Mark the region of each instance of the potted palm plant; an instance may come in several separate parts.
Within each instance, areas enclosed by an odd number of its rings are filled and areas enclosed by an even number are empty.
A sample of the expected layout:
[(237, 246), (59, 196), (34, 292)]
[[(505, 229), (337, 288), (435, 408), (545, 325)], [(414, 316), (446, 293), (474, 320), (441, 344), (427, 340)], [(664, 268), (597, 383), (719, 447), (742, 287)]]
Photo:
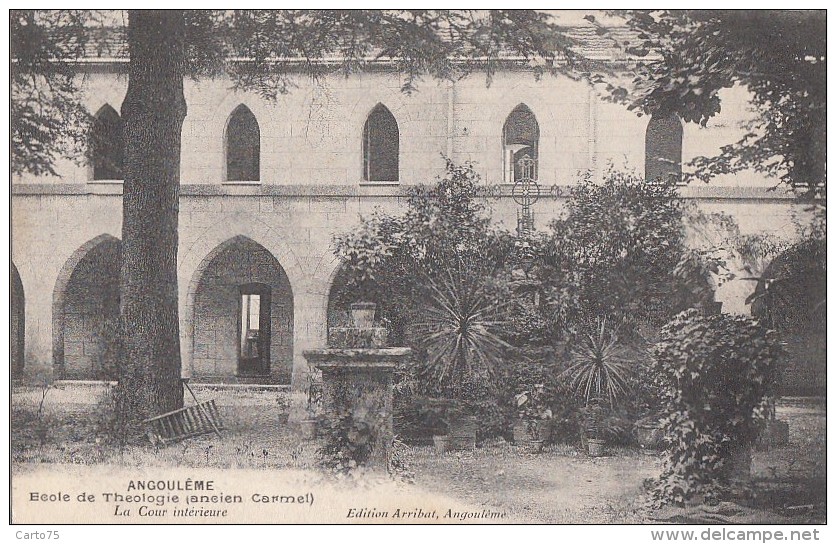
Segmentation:
[(606, 410), (613, 410), (619, 401), (629, 392), (629, 378), (632, 358), (630, 352), (619, 342), (618, 331), (608, 326), (606, 319), (599, 317), (593, 330), (584, 334), (572, 352), (572, 363), (562, 374), (585, 408), (586, 422), (585, 435), (590, 455), (601, 455), (605, 439), (605, 430)]
[(513, 429), (514, 435), (514, 443), (519, 444), (529, 444), (539, 448), (551, 438), (552, 411), (545, 402), (544, 384), (538, 384), (514, 396), (519, 418)]
[(597, 399), (592, 401), (583, 408), (584, 424), (584, 433), (586, 440), (588, 452), (591, 457), (599, 457), (604, 455), (606, 451), (606, 411), (605, 406)]
[(502, 317), (502, 310), (506, 303), (498, 302), (492, 295), (484, 266), (461, 255), (447, 262), (433, 275), (422, 275), (422, 302), (417, 309), (417, 319), (411, 328), (411, 335), (427, 356), (423, 371), (429, 382), (434, 383), (453, 408), (447, 414), (450, 432), (450, 446), (455, 449), (474, 448), (479, 425), (477, 417), (468, 412), (466, 398), (469, 390), (476, 384), (489, 382), (497, 365), (501, 363), (504, 350), (509, 347), (498, 335), (505, 322)]

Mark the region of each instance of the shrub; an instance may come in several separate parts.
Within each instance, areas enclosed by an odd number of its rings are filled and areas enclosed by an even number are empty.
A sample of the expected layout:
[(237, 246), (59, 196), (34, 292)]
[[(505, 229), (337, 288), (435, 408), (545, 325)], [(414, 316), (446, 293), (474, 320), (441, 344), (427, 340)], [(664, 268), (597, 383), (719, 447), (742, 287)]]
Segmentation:
[(319, 419), (318, 430), (324, 438), (324, 443), (319, 449), (319, 453), (326, 468), (338, 473), (346, 474), (365, 465), (370, 458), (383, 420), (381, 415), (361, 408), (346, 410), (323, 416)]
[(662, 421), (669, 444), (665, 468), (653, 491), (653, 500), (656, 505), (668, 503), (683, 504), (700, 495), (712, 496), (722, 491), (733, 478), (734, 465), (739, 456), (747, 454), (756, 438), (770, 398), (776, 391), (781, 349), (776, 333), (749, 317), (729, 315), (702, 316), (695, 310), (688, 310), (678, 315), (663, 328), (659, 342), (654, 349), (655, 358), (654, 369), (662, 379), (662, 394), (666, 404), (666, 415)]
[(587, 176), (574, 188), (568, 201), (566, 216), (551, 223), (551, 240), (544, 248), (543, 255), (550, 288), (547, 298), (563, 328), (573, 331), (590, 319), (600, 315), (620, 324), (624, 318), (643, 320), (660, 326), (678, 312), (711, 298), (713, 294), (706, 286), (707, 269), (701, 255), (686, 249), (683, 204), (674, 183), (647, 183), (639, 177), (611, 170), (600, 183)]
[(390, 319), (394, 330), (390, 338), (404, 343), (413, 349), (414, 361), (397, 379), (395, 390), (395, 428), (399, 438), (409, 442), (426, 442), (435, 434), (443, 434), (453, 414), (433, 400), (442, 398), (454, 402), (457, 412), (476, 416), (480, 421), (479, 440), (505, 434), (510, 427), (512, 413), (504, 401), (505, 352), (510, 347), (505, 338), (514, 297), (507, 280), (507, 262), (513, 252), (513, 237), (508, 233), (493, 229), (482, 199), (478, 196), (479, 176), (470, 164), (456, 165), (447, 160), (447, 174), (432, 185), (411, 187), (404, 212), (396, 217), (380, 212), (362, 219), (357, 229), (335, 238), (335, 253), (342, 260), (346, 293), (358, 293), (379, 303), (381, 314)]
[(507, 387), (502, 397), (512, 412), (518, 412), (518, 395), (525, 392), (537, 391), (537, 406), (533, 417), (547, 409), (551, 414), (551, 442), (573, 444), (580, 438), (582, 428), (580, 406), (567, 384), (560, 377), (567, 364), (567, 355), (562, 347), (545, 346), (537, 348), (529, 348), (518, 350), (510, 360), (510, 368), (503, 380)]

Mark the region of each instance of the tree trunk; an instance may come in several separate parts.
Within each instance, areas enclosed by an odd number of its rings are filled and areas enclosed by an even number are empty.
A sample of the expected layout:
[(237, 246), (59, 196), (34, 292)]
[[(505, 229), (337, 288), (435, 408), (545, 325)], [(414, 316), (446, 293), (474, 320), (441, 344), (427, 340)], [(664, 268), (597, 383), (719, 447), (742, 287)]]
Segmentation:
[(134, 10), (129, 13), (128, 39), (130, 56), (128, 88), (122, 107), (126, 142), (124, 169), (121, 288), (121, 314), (124, 338), (118, 402), (118, 410), (128, 437), (141, 431), (141, 420), (183, 407), (178, 312), (177, 262), (179, 178), (182, 124), (187, 110), (183, 90), (184, 68), (184, 16), (182, 11), (156, 11)]

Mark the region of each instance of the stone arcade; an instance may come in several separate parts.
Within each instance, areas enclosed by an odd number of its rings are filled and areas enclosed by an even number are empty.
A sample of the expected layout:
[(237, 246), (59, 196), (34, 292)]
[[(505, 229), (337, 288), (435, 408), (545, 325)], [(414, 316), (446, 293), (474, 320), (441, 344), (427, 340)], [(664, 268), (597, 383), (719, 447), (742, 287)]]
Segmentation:
[[(585, 170), (599, 177), (609, 163), (653, 176), (679, 173), (681, 163), (699, 155), (711, 155), (740, 136), (739, 122), (746, 118), (747, 93), (737, 88), (725, 92), (722, 113), (706, 127), (685, 126), (677, 119), (647, 119), (600, 100), (586, 85), (561, 76), (538, 79), (525, 67), (509, 60), (488, 87), (482, 74), (453, 83), (427, 80), (411, 96), (400, 92), (401, 80), (386, 63), (364, 74), (330, 76), (316, 86), (300, 74), (297, 88), (273, 102), (233, 89), (228, 79), (186, 80), (187, 115), (182, 135), (179, 253), (179, 297), (183, 374), (196, 382), (290, 384), (301, 392), (309, 368), (302, 352), (324, 346), (328, 327), (340, 321), (342, 309), (328, 299), (341, 283), (331, 247), (332, 235), (350, 229), (377, 206), (394, 212), (410, 185), (431, 182), (444, 171), (444, 155), (457, 162), (474, 161), (484, 183), (502, 194), (489, 202), (495, 221), (516, 229), (518, 207), (511, 196), (516, 160), (526, 153), (535, 160), (535, 177), (545, 190), (530, 210), (534, 224), (543, 227), (561, 212), (568, 189)], [(113, 379), (115, 370), (109, 349), (119, 305), (118, 287), (121, 221), (122, 124), (118, 112), (126, 90), (126, 58), (99, 58), (92, 54), (78, 63), (83, 73), (86, 107), (97, 116), (90, 142), (97, 142), (89, 167), (64, 159), (55, 166), (61, 177), (20, 176), (12, 179), (12, 378), (25, 382)], [(786, 239), (794, 237), (793, 219), (802, 209), (783, 188), (771, 191), (776, 182), (749, 172), (702, 185), (683, 186), (680, 193), (707, 211), (723, 211), (735, 217), (744, 233), (771, 233)], [(725, 311), (748, 312), (745, 299), (754, 287), (751, 282), (731, 281), (716, 291)], [(575, 34), (595, 48), (595, 33), (589, 28), (577, 28)]]

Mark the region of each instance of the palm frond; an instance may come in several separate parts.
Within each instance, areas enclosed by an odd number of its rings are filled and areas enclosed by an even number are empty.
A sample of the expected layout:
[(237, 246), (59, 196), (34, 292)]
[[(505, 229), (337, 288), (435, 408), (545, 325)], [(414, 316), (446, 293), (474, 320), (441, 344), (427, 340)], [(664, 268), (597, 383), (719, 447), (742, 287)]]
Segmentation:
[(441, 269), (437, 275), (424, 277), (425, 294), (418, 302), (418, 313), (420, 317), (412, 327), (413, 334), (428, 354), (427, 369), (439, 383), (452, 383), (459, 377), (472, 373), (492, 374), (501, 361), (504, 351), (510, 346), (496, 334), (508, 324), (501, 314), (509, 305), (509, 301), (497, 301), (486, 291), (486, 278), (480, 277), (477, 270), (462, 261)]
[(605, 400), (612, 406), (629, 391), (629, 376), (632, 371), (627, 350), (623, 349), (618, 340), (617, 331), (608, 329), (605, 319), (599, 319), (594, 332), (584, 334), (582, 342), (573, 349), (573, 363), (559, 376), (568, 380), (569, 386), (582, 398), (587, 405), (594, 401)]

